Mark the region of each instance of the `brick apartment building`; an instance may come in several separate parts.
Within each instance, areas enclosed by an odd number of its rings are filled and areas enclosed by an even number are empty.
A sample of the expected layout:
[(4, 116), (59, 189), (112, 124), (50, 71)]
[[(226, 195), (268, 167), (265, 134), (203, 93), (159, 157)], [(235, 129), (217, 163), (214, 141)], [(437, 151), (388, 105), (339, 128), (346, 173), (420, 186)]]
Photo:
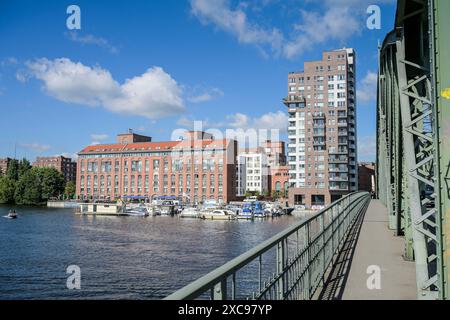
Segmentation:
[(354, 49), (342, 49), (333, 51), (323, 52), (321, 61), (304, 62), (304, 71), (289, 73), (288, 78), (288, 95), (283, 102), (287, 106), (289, 115), (288, 136), (289, 140), (288, 151), (288, 161), (290, 177), (289, 204), (303, 204), (308, 207), (327, 205), (348, 193), (358, 190), (356, 132), (356, 102), (355, 91), (356, 58)]
[(227, 202), (235, 199), (236, 193), (236, 169), (237, 141), (225, 139), (216, 140), (212, 135), (198, 131), (189, 131), (181, 141), (152, 142), (151, 137), (134, 134), (131, 130), (127, 134), (118, 134), (117, 143), (89, 146), (79, 152), (76, 194), (81, 199), (114, 199), (127, 196), (134, 196), (150, 200), (158, 196), (174, 196), (192, 203), (198, 203), (213, 199), (219, 202)]
[(70, 158), (68, 158), (61, 156), (56, 156), (52, 157), (37, 157), (35, 162), (33, 162), (32, 166), (37, 167), (41, 167), (54, 168), (63, 174), (66, 181), (67, 182), (76, 180), (77, 163)]

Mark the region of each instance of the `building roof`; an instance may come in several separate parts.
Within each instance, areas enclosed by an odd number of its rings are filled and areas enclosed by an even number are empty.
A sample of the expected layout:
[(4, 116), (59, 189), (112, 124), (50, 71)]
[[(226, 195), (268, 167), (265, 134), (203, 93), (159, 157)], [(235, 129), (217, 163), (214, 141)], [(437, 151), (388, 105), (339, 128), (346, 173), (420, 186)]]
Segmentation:
[(230, 140), (224, 139), (220, 140), (185, 140), (177, 141), (155, 142), (146, 142), (126, 144), (105, 144), (95, 145), (89, 146), (80, 151), (79, 154), (99, 153), (110, 152), (130, 152), (149, 151), (170, 150), (174, 150), (186, 148), (186, 147), (193, 148), (197, 147), (214, 149), (215, 148), (222, 148), (226, 146)]

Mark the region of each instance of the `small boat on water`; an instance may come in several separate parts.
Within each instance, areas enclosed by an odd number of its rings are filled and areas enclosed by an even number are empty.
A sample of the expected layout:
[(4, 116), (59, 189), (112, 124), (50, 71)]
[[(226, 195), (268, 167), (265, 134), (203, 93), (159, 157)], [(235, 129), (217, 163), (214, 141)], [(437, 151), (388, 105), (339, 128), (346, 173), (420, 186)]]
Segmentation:
[(229, 210), (223, 209), (217, 209), (215, 210), (207, 211), (203, 211), (201, 214), (203, 218), (203, 219), (218, 220), (232, 220), (236, 219), (236, 214), (233, 212)]
[(267, 214), (263, 208), (261, 202), (255, 202), (253, 205), (253, 214), (255, 218), (263, 218), (267, 217)]
[(242, 209), (239, 213), (237, 217), (239, 219), (243, 219), (250, 220), (254, 218), (253, 210), (252, 205), (251, 203), (244, 203), (244, 205)]
[(10, 210), (8, 214), (8, 215), (2, 217), (10, 219), (15, 219), (17, 218), (17, 214), (15, 210)]
[(180, 216), (182, 218), (200, 218), (201, 216), (200, 211), (196, 208), (192, 207), (188, 207), (190, 208), (186, 208), (181, 211)]
[(126, 214), (124, 215), (133, 216), (148, 216), (149, 214), (148, 209), (144, 207), (134, 207), (136, 208), (129, 209), (124, 212)]

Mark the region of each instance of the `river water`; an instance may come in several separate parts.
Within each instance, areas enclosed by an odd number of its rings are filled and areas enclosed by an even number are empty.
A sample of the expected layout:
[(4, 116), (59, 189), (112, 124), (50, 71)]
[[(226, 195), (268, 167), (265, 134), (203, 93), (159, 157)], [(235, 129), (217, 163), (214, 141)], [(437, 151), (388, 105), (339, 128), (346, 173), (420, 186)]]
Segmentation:
[[(18, 207), (19, 218), (14, 220), (0, 218), (0, 299), (160, 299), (218, 267), (296, 222), (298, 218), (290, 216), (256, 221), (212, 221), (171, 217), (97, 217), (77, 215), (70, 209), (28, 208)], [(70, 265), (78, 265), (81, 271), (81, 290), (69, 290), (66, 286), (67, 277), (66, 268)], [(0, 216), (6, 215), (10, 207), (0, 207)]]

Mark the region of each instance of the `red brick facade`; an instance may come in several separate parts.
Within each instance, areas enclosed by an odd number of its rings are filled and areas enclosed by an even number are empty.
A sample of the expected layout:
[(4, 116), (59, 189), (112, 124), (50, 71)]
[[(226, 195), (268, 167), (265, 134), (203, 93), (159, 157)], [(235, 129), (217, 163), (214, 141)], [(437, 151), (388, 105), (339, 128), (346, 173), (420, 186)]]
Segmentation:
[(32, 165), (35, 167), (43, 167), (54, 168), (63, 174), (66, 182), (71, 181), (75, 181), (76, 179), (77, 163), (71, 160), (71, 158), (67, 158), (62, 156), (57, 156), (55, 157), (37, 157), (35, 162)]
[(132, 143), (123, 143), (89, 146), (82, 150), (79, 154), (77, 176), (77, 197), (84, 199), (115, 199), (125, 196), (138, 196), (151, 199), (157, 196), (175, 196), (191, 202), (197, 203), (212, 199), (219, 201), (227, 202), (234, 199), (236, 194), (236, 162), (237, 142), (233, 140), (214, 140), (212, 136), (195, 134), (192, 132), (187, 135), (187, 140), (162, 142), (136, 142), (132, 136)]

